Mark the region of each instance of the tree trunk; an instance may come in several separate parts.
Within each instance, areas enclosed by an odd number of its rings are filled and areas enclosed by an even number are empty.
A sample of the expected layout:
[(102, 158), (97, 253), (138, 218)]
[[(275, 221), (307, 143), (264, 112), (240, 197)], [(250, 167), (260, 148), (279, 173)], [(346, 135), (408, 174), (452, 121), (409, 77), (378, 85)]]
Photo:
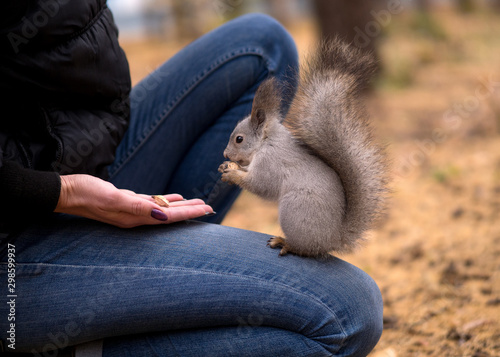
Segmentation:
[(500, 12), (500, 0), (491, 0), (491, 2), (493, 9), (497, 11), (498, 12)]
[(370, 51), (375, 51), (377, 38), (381, 31), (381, 25), (376, 22), (371, 12), (375, 9), (376, 0), (314, 0), (314, 8), (319, 24), (320, 31), (323, 38), (329, 38), (337, 35), (349, 42), (353, 43), (356, 47)]
[(459, 12), (462, 13), (470, 13), (474, 12), (476, 6), (475, 5), (475, 1), (473, 0), (456, 0), (456, 6)]
[(422, 12), (427, 12), (429, 9), (430, 5), (430, 1), (428, 0), (415, 0), (416, 4), (418, 10)]

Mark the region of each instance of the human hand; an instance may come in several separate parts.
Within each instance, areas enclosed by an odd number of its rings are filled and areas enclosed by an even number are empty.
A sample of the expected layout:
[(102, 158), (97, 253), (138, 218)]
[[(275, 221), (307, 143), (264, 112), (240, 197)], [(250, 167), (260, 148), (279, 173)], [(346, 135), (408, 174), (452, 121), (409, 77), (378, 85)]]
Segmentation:
[(201, 200), (197, 199), (184, 201), (182, 195), (172, 194), (164, 196), (170, 203), (168, 208), (160, 207), (151, 196), (138, 194), (131, 191), (118, 189), (111, 183), (89, 175), (61, 175), (61, 192), (55, 212), (77, 215), (110, 224), (123, 228), (129, 228), (142, 225), (152, 225), (176, 222), (199, 217), (213, 213), (213, 209)]

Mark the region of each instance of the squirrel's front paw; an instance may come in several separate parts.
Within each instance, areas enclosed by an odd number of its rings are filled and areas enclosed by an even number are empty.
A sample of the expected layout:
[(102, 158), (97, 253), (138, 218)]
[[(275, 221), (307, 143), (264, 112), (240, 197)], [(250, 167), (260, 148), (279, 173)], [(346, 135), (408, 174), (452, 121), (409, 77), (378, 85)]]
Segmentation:
[(226, 172), (229, 170), (236, 170), (240, 168), (240, 167), (237, 163), (229, 161), (225, 161), (219, 166), (218, 171), (222, 173)]
[(231, 184), (240, 185), (245, 177), (246, 173), (236, 162), (226, 161), (220, 165), (218, 171), (222, 173), (221, 181)]
[(239, 185), (243, 179), (243, 172), (235, 170), (227, 170), (222, 174), (221, 179), (222, 181), (230, 184), (234, 184)]

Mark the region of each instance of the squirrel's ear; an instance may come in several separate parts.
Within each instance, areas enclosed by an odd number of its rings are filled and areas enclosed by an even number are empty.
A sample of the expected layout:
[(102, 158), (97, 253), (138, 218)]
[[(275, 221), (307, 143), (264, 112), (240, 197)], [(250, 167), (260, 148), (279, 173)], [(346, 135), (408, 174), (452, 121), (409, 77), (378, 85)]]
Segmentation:
[(269, 116), (279, 115), (281, 104), (281, 94), (275, 78), (269, 78), (260, 85), (254, 97), (251, 115), (251, 120), (252, 126), (255, 130), (259, 129)]
[(266, 113), (264, 109), (260, 108), (255, 110), (251, 117), (251, 123), (254, 130), (258, 130), (266, 120)]

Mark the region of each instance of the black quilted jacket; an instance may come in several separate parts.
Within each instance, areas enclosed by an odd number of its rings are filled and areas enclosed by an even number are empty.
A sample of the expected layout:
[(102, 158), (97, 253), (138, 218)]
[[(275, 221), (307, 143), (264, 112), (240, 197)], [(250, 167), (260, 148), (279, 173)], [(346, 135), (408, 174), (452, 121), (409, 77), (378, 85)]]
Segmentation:
[(115, 150), (127, 127), (129, 118), (129, 106), (130, 78), (127, 60), (118, 43), (118, 32), (105, 0), (1, 0), (0, 5), (0, 222), (15, 209), (27, 209), (27, 203), (31, 211), (52, 211), (57, 203), (60, 186), (59, 174), (85, 173), (104, 178), (108, 177), (106, 167), (114, 160)]

